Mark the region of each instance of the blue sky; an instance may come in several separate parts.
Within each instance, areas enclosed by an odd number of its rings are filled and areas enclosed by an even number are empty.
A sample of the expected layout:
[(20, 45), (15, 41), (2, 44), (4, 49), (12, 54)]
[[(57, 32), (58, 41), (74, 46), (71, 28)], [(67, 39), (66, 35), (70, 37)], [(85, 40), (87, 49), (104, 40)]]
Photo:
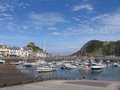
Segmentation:
[(80, 49), (87, 41), (95, 39), (96, 40), (108, 41), (115, 40), (115, 41), (120, 39), (120, 0), (0, 0), (0, 44), (7, 44), (9, 45), (22, 47), (23, 46), (30, 42), (34, 42), (39, 46), (43, 48), (44, 46), (43, 41), (45, 38), (45, 47), (46, 51), (52, 54), (56, 54), (65, 55), (70, 54)]

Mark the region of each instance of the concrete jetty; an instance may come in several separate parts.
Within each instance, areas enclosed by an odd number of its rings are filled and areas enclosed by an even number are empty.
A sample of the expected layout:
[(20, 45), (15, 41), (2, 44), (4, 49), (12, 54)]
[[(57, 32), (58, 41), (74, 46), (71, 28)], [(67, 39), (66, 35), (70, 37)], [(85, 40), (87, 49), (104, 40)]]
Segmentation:
[(109, 81), (105, 81), (89, 80), (51, 80), (47, 81), (39, 82), (28, 84), (15, 86), (9, 87), (0, 88), (0, 90), (120, 90), (120, 82)]

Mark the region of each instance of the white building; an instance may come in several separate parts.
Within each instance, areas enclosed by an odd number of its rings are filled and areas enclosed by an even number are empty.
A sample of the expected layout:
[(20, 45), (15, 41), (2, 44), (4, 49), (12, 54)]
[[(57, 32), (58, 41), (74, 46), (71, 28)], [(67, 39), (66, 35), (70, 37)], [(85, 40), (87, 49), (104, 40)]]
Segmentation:
[(37, 52), (36, 55), (36, 57), (49, 57), (49, 55), (45, 52)]
[(22, 47), (24, 48), (20, 48), (20, 51), (19, 56), (22, 57), (29, 57), (29, 49), (26, 47)]
[(20, 55), (20, 48), (18, 47), (10, 47), (9, 54), (10, 57), (19, 57)]
[(11, 47), (7, 45), (0, 45), (0, 57), (30, 57), (28, 56), (32, 55), (32, 50), (29, 48), (25, 47), (21, 48), (17, 47), (13, 46), (15, 47)]
[(14, 47), (11, 47), (7, 45), (0, 45), (0, 57), (49, 57), (49, 55), (45, 52), (40, 51), (38, 52), (33, 52), (32, 48), (24, 47), (21, 48), (13, 46)]
[(25, 47), (20, 48), (18, 47), (12, 47), (10, 51), (10, 54), (9, 55), (13, 57), (30, 57), (28, 56), (32, 53), (28, 51), (30, 51), (29, 48)]
[(0, 57), (7, 57), (9, 55), (9, 51), (10, 49), (8, 45), (0, 45)]

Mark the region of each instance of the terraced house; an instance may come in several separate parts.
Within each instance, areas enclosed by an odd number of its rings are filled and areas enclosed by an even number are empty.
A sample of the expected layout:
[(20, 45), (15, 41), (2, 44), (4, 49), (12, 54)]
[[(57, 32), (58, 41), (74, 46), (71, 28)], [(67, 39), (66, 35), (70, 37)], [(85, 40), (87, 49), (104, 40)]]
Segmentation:
[(32, 49), (31, 48), (23, 47), (22, 48), (16, 47), (15, 46), (11, 47), (8, 45), (0, 45), (0, 57), (28, 57), (32, 56)]
[(0, 45), (0, 57), (49, 57), (48, 53), (41, 51), (34, 52), (32, 48), (28, 47), (24, 47), (20, 48), (21, 47), (12, 46), (12, 47), (8, 45)]
[(0, 57), (5, 57), (9, 56), (10, 52), (10, 47), (7, 45), (0, 45)]

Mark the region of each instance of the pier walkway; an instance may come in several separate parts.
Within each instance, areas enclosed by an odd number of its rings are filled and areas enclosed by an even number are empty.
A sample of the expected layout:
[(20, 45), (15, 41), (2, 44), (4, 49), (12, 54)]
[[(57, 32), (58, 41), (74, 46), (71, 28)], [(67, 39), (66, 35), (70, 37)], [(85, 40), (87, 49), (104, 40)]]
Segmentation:
[(0, 88), (0, 90), (120, 90), (120, 82), (109, 81), (105, 81), (89, 80), (48, 80), (50, 81), (46, 81), (34, 83), (22, 85), (15, 86), (9, 87)]

